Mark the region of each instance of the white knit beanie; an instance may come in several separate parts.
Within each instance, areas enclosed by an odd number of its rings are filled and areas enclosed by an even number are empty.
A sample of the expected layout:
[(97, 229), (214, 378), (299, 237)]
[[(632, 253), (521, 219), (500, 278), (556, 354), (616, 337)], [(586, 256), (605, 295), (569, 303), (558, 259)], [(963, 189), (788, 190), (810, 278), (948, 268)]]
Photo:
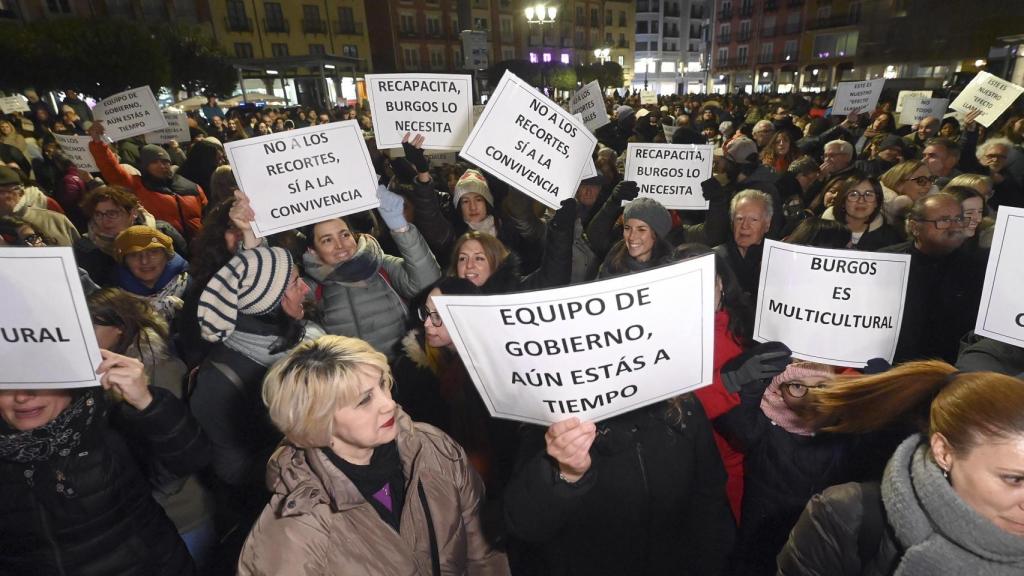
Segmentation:
[(494, 205), (494, 199), (492, 194), (489, 189), (486, 179), (480, 171), (473, 169), (468, 169), (458, 180), (453, 193), (453, 203), (457, 210), (461, 198), (468, 193), (475, 193), (480, 195), (493, 209)]
[(257, 247), (237, 254), (211, 278), (200, 297), (197, 314), (203, 339), (213, 342), (222, 341), (234, 331), (239, 313), (254, 316), (259, 316), (273, 311), (279, 304), (287, 287), (294, 264), (289, 251), (278, 247)]

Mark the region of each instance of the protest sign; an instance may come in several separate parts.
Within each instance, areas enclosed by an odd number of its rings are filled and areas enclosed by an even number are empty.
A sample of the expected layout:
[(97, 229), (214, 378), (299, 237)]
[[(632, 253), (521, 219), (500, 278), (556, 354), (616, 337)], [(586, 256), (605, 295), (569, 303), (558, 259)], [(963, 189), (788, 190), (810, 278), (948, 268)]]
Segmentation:
[(92, 138), (88, 136), (55, 134), (53, 135), (65, 157), (73, 163), (78, 168), (87, 172), (100, 172), (89, 149), (89, 143)]
[(702, 387), (712, 382), (715, 268), (712, 254), (667, 266), (602, 281), (548, 290), (492, 296), (436, 296), (432, 300), (491, 415), (497, 417), (545, 425), (575, 416), (583, 420), (601, 420)]
[(949, 100), (941, 98), (933, 98), (914, 95), (915, 96), (908, 96), (904, 101), (904, 105), (902, 110), (899, 114), (898, 125), (911, 125), (916, 124), (927, 117), (942, 118), (949, 104)]
[(1022, 87), (983, 71), (979, 71), (977, 75), (964, 89), (951, 104), (951, 108), (967, 113), (976, 110), (981, 111), (976, 121), (986, 127), (990, 126), (1024, 91)]
[(596, 146), (596, 137), (574, 117), (542, 94), (510, 72), (506, 71), (460, 153), (464, 158), (549, 207), (558, 208), (562, 201), (574, 197), (578, 184)]
[(179, 143), (188, 143), (191, 139), (188, 121), (186, 114), (172, 110), (164, 109), (162, 113), (167, 123), (167, 127), (144, 135), (147, 143), (158, 144), (165, 144), (169, 143), (173, 140)]
[(781, 341), (790, 347), (795, 357), (837, 366), (863, 367), (869, 359), (880, 358), (892, 361), (900, 330), (910, 262), (910, 255), (816, 248), (766, 240), (763, 251), (754, 332), (754, 338), (760, 342)]
[(653, 198), (668, 209), (697, 210), (704, 210), (708, 208), (708, 202), (704, 200), (700, 184), (712, 175), (713, 145), (628, 143), (626, 154), (624, 179), (637, 182), (639, 186), (639, 195)]
[(920, 96), (924, 98), (928, 98), (932, 97), (932, 90), (905, 90), (899, 92), (897, 98), (895, 110), (896, 114), (902, 112), (905, 99), (911, 96)]
[(72, 249), (68, 247), (25, 248), (19, 247), (0, 247), (0, 283), (4, 288), (4, 296), (0, 301), (0, 363), (4, 367), (0, 374), (0, 389), (76, 388), (99, 385), (99, 377), (94, 371), (102, 362)]
[(1017, 251), (1024, 243), (1024, 208), (1001, 206), (998, 211), (996, 225), (991, 247), (975, 331), (979, 335), (988, 337), (1018, 347), (1024, 347), (1024, 292), (1020, 289), (1024, 281), (1024, 260)]
[(113, 95), (100, 101), (93, 110), (94, 119), (103, 122), (106, 135), (116, 141), (121, 140), (166, 128), (167, 123), (149, 86), (144, 86)]
[(641, 105), (657, 105), (657, 95), (654, 91), (642, 90), (640, 93), (640, 101)]
[(834, 104), (831, 112), (832, 116), (846, 115), (852, 112), (870, 113), (874, 111), (881, 94), (885, 78), (853, 82), (840, 82), (838, 86)]
[(581, 114), (583, 122), (592, 133), (610, 122), (605, 105), (602, 91), (598, 81), (594, 80), (575, 92), (570, 102), (570, 112), (574, 114)]
[(425, 135), (424, 149), (455, 151), (460, 149), (473, 126), (472, 77), (467, 75), (441, 74), (368, 74), (365, 79), (377, 147), (381, 149), (399, 147), (405, 133)]
[(349, 120), (225, 143), (225, 150), (240, 188), (250, 199), (255, 215), (253, 230), (260, 237), (329, 219), (374, 208), (379, 204), (376, 191), (378, 179), (357, 121)]
[(30, 110), (26, 99), (20, 95), (14, 95), (12, 96), (4, 97), (0, 98), (0, 112), (7, 114), (12, 114), (16, 112), (29, 112)]

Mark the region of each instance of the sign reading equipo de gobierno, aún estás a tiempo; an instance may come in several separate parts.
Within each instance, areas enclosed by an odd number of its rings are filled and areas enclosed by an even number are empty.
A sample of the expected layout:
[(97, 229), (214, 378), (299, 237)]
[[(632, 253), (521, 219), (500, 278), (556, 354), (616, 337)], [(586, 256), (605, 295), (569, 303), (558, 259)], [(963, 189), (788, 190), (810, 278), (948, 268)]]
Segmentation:
[(103, 122), (106, 136), (117, 141), (167, 128), (167, 123), (149, 86), (144, 86), (115, 94), (100, 101), (93, 110), (94, 120)]

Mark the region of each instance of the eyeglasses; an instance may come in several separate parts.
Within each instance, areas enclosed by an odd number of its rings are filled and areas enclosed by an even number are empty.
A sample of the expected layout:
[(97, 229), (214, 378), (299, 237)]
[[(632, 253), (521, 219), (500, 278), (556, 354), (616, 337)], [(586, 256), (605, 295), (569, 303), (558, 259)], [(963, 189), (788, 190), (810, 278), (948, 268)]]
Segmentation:
[(36, 246), (45, 245), (43, 237), (39, 234), (32, 234), (23, 238), (22, 241), (25, 245), (30, 246)]
[(913, 178), (907, 178), (905, 181), (915, 182), (914, 183), (920, 186), (929, 186), (935, 182), (936, 178), (932, 176), (921, 176)]
[(857, 202), (859, 201), (870, 202), (876, 200), (876, 195), (874, 191), (852, 191), (847, 194), (847, 199)]
[(932, 223), (936, 229), (941, 230), (948, 229), (953, 226), (960, 227), (964, 226), (970, 219), (962, 216), (947, 218), (943, 218), (935, 220), (921, 219), (912, 219), (916, 222), (923, 222)]
[(1008, 156), (1007, 154), (1002, 154), (990, 153), (983, 156), (987, 159), (998, 159), (1005, 160), (1009, 157)]
[(99, 220), (112, 220), (122, 216), (127, 212), (123, 209), (113, 209), (115, 210), (103, 211), (94, 211), (93, 214), (94, 219)]
[(431, 311), (425, 306), (423, 306), (418, 309), (418, 317), (421, 322), (425, 322), (429, 318), (433, 327), (441, 327), (443, 324), (441, 317), (436, 311)]
[(825, 386), (821, 384), (814, 385), (810, 384), (806, 384), (797, 380), (784, 382), (779, 386), (784, 392), (795, 398), (801, 398), (805, 396), (810, 389), (819, 389)]

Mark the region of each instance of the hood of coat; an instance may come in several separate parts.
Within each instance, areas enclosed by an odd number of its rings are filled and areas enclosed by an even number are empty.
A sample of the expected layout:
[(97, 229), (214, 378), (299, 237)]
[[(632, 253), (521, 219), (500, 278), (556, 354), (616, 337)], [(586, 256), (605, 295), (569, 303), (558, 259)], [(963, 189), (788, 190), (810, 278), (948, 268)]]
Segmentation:
[(518, 290), (519, 284), (522, 278), (521, 267), (521, 260), (519, 256), (511, 251), (504, 260), (487, 280), (484, 285), (480, 287), (483, 294), (504, 294)]

